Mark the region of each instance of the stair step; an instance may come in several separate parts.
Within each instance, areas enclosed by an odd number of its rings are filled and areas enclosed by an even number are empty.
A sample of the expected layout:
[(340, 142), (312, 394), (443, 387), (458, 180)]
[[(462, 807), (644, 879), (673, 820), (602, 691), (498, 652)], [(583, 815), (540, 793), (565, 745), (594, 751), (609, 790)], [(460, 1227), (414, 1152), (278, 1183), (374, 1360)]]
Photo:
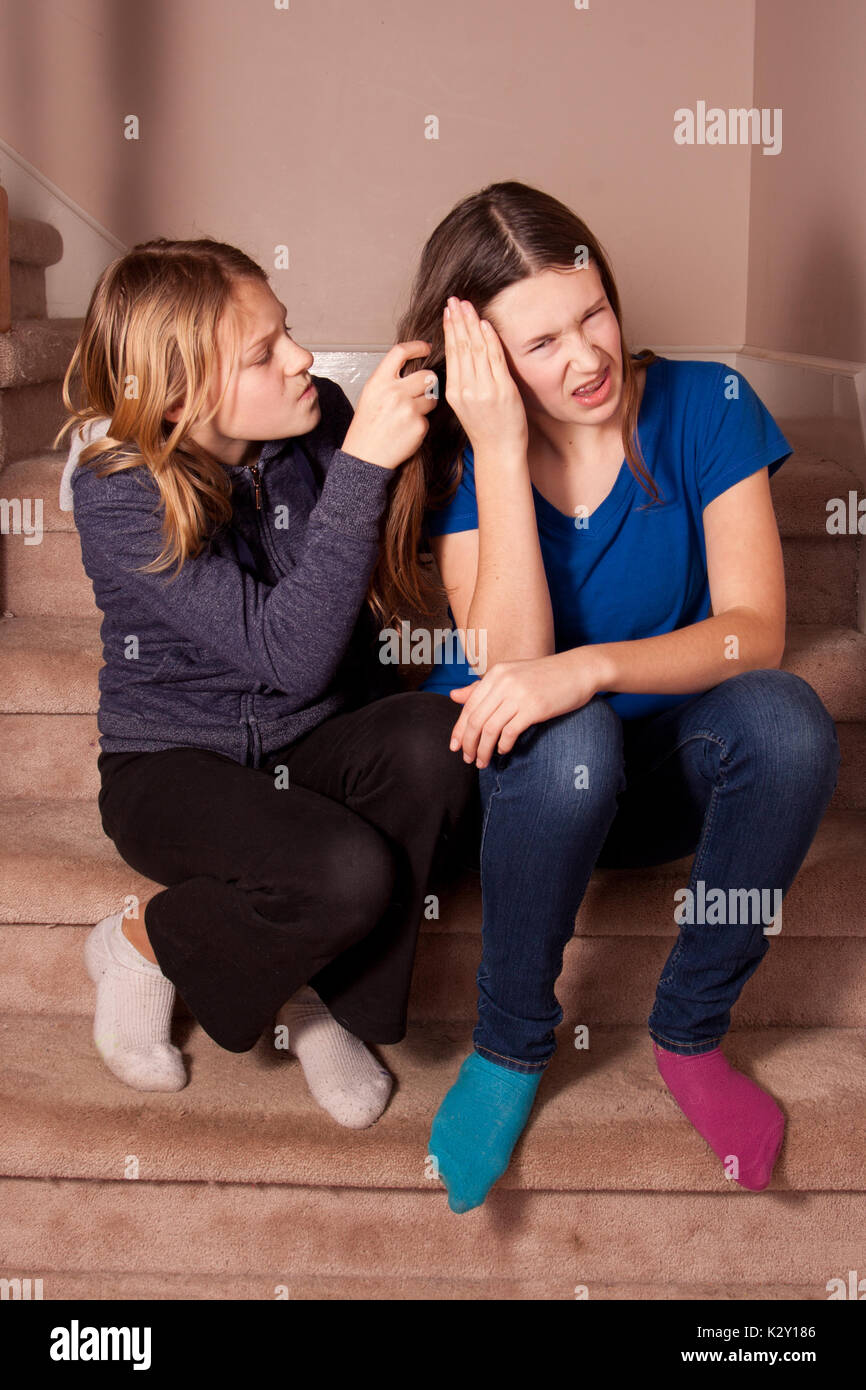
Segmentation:
[[(803, 461), (794, 456), (771, 482), (783, 542), (790, 621), (856, 626), (858, 535), (829, 536), (826, 529), (828, 497), (846, 497), (859, 486), (857, 475), (844, 465), (814, 457), (814, 451)], [(4, 497), (43, 499), (41, 544), (30, 545), (23, 535), (10, 535), (4, 548), (2, 586), (5, 608), (21, 616), (68, 612), (80, 617), (97, 613), (91, 584), (82, 566), (80, 549), (72, 513), (60, 511), (58, 503), (59, 482), (66, 452), (45, 450), (8, 464), (3, 475)]]
[(839, 627), (821, 623), (811, 624), (789, 622), (786, 631), (786, 646), (781, 668), (794, 672), (814, 687), (836, 723), (866, 719), (866, 634), (853, 627)]
[[(0, 1182), (4, 1270), (57, 1269), (86, 1276), (91, 1269), (110, 1269), (131, 1279), (188, 1274), (235, 1278), (269, 1270), (263, 1296), (296, 1278), (346, 1278), (417, 1279), (420, 1262), (425, 1276), (447, 1288), (452, 1280), (481, 1279), (493, 1291), (504, 1278), (547, 1290), (547, 1296), (573, 1299), (577, 1288), (585, 1288), (590, 1299), (604, 1298), (604, 1289), (629, 1283), (655, 1290), (657, 1297), (676, 1285), (717, 1287), (722, 1280), (742, 1298), (747, 1288), (762, 1284), (798, 1286), (825, 1300), (828, 1281), (861, 1269), (866, 1196), (838, 1191), (692, 1192), (544, 1192), (494, 1188), (481, 1208), (458, 1217), (448, 1209), (444, 1191), (390, 1190), (220, 1183), (14, 1179)], [(122, 1162), (124, 1145), (114, 1139), (114, 1151)], [(421, 1155), (412, 1153), (412, 1167), (421, 1168)], [(666, 1168), (679, 1161), (669, 1153)]]
[[(99, 791), (98, 671), (102, 665), (102, 645), (99, 634), (100, 616), (95, 608), (92, 617), (29, 616), (0, 618), (0, 797), (30, 797), (35, 783), (46, 799), (95, 798)], [(866, 809), (866, 683), (866, 635), (853, 629), (791, 623), (782, 667), (801, 676), (815, 689), (837, 722), (842, 758), (833, 807)]]
[[(55, 615), (4, 615), (0, 620), (0, 715), (23, 714), (95, 714), (98, 708), (98, 673), (104, 659), (100, 636), (101, 614), (95, 607), (92, 616)], [(783, 668), (794, 672), (812, 684), (836, 722), (861, 721), (866, 717), (866, 635), (855, 628), (789, 622)]]
[[(293, 1301), (385, 1301), (574, 1300), (575, 1290), (548, 1276), (504, 1278), (494, 1274), (472, 1278), (450, 1274), (442, 1277), (404, 1274), (389, 1276), (338, 1273), (315, 1275), (272, 1270), (244, 1275), (154, 1272), (122, 1273), (112, 1269), (76, 1271), (54, 1269), (13, 1271), (7, 1277), (41, 1278), (44, 1300), (242, 1301), (282, 1298)], [(721, 1300), (790, 1301), (826, 1301), (827, 1290), (814, 1284), (716, 1283), (651, 1284), (644, 1282), (612, 1284), (593, 1283), (590, 1296), (597, 1301), (717, 1301)]]
[(60, 232), (50, 224), (37, 219), (11, 218), (9, 224), (9, 247), (11, 302), (11, 315), (13, 324), (23, 319), (45, 318), (47, 313), (45, 268), (62, 260), (63, 244)]
[(24, 714), (36, 712), (47, 715), (94, 714), (98, 707), (98, 672), (102, 664), (101, 617), (97, 610), (95, 618), (77, 618), (69, 615), (55, 616), (3, 617), (0, 621), (0, 714)]
[[(0, 797), (30, 797), (35, 783), (46, 799), (91, 799), (98, 795), (100, 787), (97, 759), (100, 749), (97, 715), (25, 714), (0, 715)], [(866, 809), (866, 783), (861, 770), (866, 764), (866, 724), (840, 723), (837, 728), (842, 760), (836, 789), (829, 804), (832, 809)]]
[[(146, 898), (157, 885), (128, 866), (103, 831), (96, 802), (15, 798), (0, 801), (0, 880), (3, 884), (0, 923), (87, 923), (120, 909), (129, 893)], [(866, 935), (866, 812), (828, 809), (784, 903), (783, 932), (796, 935)], [(634, 934), (667, 935), (671, 922), (675, 890), (687, 883), (693, 855), (650, 867), (594, 870), (581, 909), (581, 918), (593, 934), (601, 934), (600, 921), (615, 921), (614, 935), (626, 923), (643, 923)], [(442, 888), (439, 930), (465, 930), (467, 910), (476, 916), (478, 877), (468, 870), (455, 888)]]
[[(846, 465), (819, 456), (818, 450), (806, 447), (801, 458), (795, 454), (770, 482), (783, 543), (788, 609), (790, 622), (857, 627), (858, 535), (831, 536), (827, 532), (827, 501), (838, 496), (847, 502), (849, 492), (861, 487), (857, 475)], [(21, 458), (10, 436), (6, 453), (12, 459), (3, 472), (4, 496), (10, 499), (42, 499), (41, 542), (33, 546), (24, 535), (9, 535), (1, 556), (0, 586), (5, 609), (19, 615), (48, 615), (60, 611), (84, 617), (97, 615), (91, 584), (82, 566), (80, 548), (72, 513), (59, 510), (59, 482), (66, 456), (65, 450), (43, 450)], [(23, 341), (11, 356), (5, 373), (35, 379), (32, 359), (46, 357), (46, 339), (39, 336), (40, 322), (14, 325)], [(20, 399), (30, 425), (36, 406), (44, 436), (46, 404), (37, 400), (32, 396)], [(4, 382), (2, 349), (0, 345), (0, 386)], [(78, 324), (79, 320), (53, 320), (51, 324)], [(63, 351), (61, 338), (55, 341), (54, 352)]]
[[(849, 490), (862, 489), (857, 474), (848, 466), (823, 456), (817, 448), (805, 447), (791, 457), (769, 482), (781, 535), (792, 537), (829, 538), (826, 528), (828, 499), (840, 497), (846, 500)], [(3, 483), (7, 496), (43, 498), (43, 524), (45, 531), (75, 531), (73, 514), (59, 509), (59, 484), (67, 456), (67, 448), (40, 450), (8, 465), (4, 472)], [(50, 322), (78, 322), (54, 320)]]
[[(183, 1043), (193, 1079), (184, 1091), (170, 1095), (136, 1093), (112, 1078), (95, 1055), (86, 1021), (59, 1017), (47, 1022), (5, 1016), (0, 1022), (5, 1061), (0, 1146), (0, 1229), (6, 1276), (41, 1277), (46, 1298), (275, 1298), (284, 1288), (290, 1298), (430, 1297), (570, 1299), (582, 1288), (590, 1298), (826, 1298), (827, 1282), (860, 1268), (865, 1207), (859, 1146), (864, 1116), (864, 1030), (734, 1030), (725, 1044), (729, 1057), (781, 1100), (789, 1120), (785, 1146), (759, 1209), (725, 1179), (717, 1159), (682, 1116), (657, 1075), (645, 1029), (598, 1029), (587, 1052), (557, 1051), (508, 1171), (475, 1214), (456, 1219), (425, 1163), (431, 1118), (471, 1043), (469, 1027), (411, 1024), (403, 1044), (378, 1049), (397, 1081), (389, 1105), (377, 1124), (364, 1131), (345, 1131), (313, 1104), (296, 1061), (261, 1044), (248, 1054), (227, 1054), (193, 1025)], [(264, 1073), (280, 1068), (278, 1108), (265, 1102)]]
[[(781, 430), (798, 455), (803, 457), (807, 464), (829, 459), (853, 469), (861, 480), (861, 484), (866, 484), (866, 445), (860, 420), (856, 418), (817, 416), (786, 418), (776, 414), (776, 420)], [(793, 460), (789, 460), (781, 471), (788, 467)]]
[(11, 260), (9, 268), (10, 274), (10, 316), (13, 323), (23, 320), (45, 319), (47, 315), (47, 296), (45, 275), (42, 267)]
[[(262, 1041), (248, 1054), (228, 1054), (192, 1024), (183, 1045), (192, 1080), (182, 1092), (142, 1094), (114, 1079), (97, 1056), (84, 1018), (3, 1015), (0, 1020), (4, 1065), (0, 1088), (3, 1123), (0, 1141), (0, 1172), (3, 1176), (124, 1181), (132, 1154), (140, 1182), (237, 1184), (428, 1191), (432, 1184), (424, 1169), (430, 1121), (472, 1045), (469, 1025), (411, 1022), (404, 1043), (376, 1048), (397, 1083), (382, 1118), (366, 1130), (346, 1130), (313, 1103), (298, 1060)], [(512, 1190), (595, 1192), (731, 1192), (721, 1165), (681, 1112), (659, 1078), (646, 1029), (597, 1026), (586, 1052), (560, 1046), (543, 1080), (531, 1122), (499, 1187)], [(864, 1181), (860, 1138), (866, 1126), (866, 1029), (759, 1029), (729, 1032), (724, 1049), (732, 1062), (783, 1103), (788, 1121), (787, 1139), (772, 1180), (773, 1191), (857, 1192)]]
[(25, 218), (9, 216), (9, 257), (11, 262), (37, 267), (43, 270), (48, 266), (56, 264), (62, 259), (63, 249), (63, 242), (61, 234), (53, 225), (40, 219)]
[(58, 380), (50, 380), (31, 386), (13, 387), (0, 391), (0, 462), (19, 459), (37, 444), (45, 446), (52, 442), (64, 421), (65, 411), (60, 398)]
[[(61, 385), (84, 321), (80, 318), (14, 318), (9, 332), (0, 335), (0, 465), (7, 465), (53, 445), (54, 439), (67, 414), (61, 395)], [(16, 292), (27, 295), (27, 307), (38, 310), (42, 305), (32, 302), (33, 286), (29, 284), (19, 288), (16, 284)]]
[[(738, 1027), (772, 1026), (866, 1027), (866, 924), (862, 923), (860, 937), (840, 930), (833, 919), (820, 923), (811, 936), (804, 933), (813, 923), (800, 916), (801, 935), (783, 930), (744, 989), (735, 1014)], [(632, 932), (633, 923), (589, 913), (580, 912), (577, 932), (566, 948), (556, 993), (563, 1010), (562, 1038), (568, 1046), (578, 1025), (642, 1025), (649, 1015), (658, 982), (677, 935), (672, 916), (665, 933)], [(6, 924), (0, 931), (0, 1011), (41, 1016), (68, 1014), (92, 1019), (95, 992), (83, 965), (83, 946), (90, 925)], [(421, 1022), (475, 1020), (477, 1005), (476, 974), (480, 958), (481, 896), (476, 889), (474, 905), (464, 900), (457, 930), (458, 905), (441, 896), (448, 929), (437, 932), (435, 923), (423, 922), (419, 938), (409, 1004), (410, 1019)], [(175, 1011), (181, 1031), (191, 1016), (180, 1000)]]
[[(14, 320), (10, 331), (0, 337), (0, 389), (7, 391), (14, 388), (26, 389), (42, 383), (52, 383), (57, 388), (65, 375), (84, 322), (83, 317), (62, 317), (46, 319), (37, 318)], [(58, 461), (66, 459), (63, 451), (59, 450), (54, 454)], [(44, 449), (38, 442), (34, 447), (40, 452)], [(29, 456), (33, 456), (33, 446)]]
[[(92, 1014), (93, 988), (83, 968), (82, 951), (86, 930), (99, 918), (149, 896), (156, 886), (127, 866), (101, 828), (97, 806), (88, 802), (39, 802), (23, 800), (0, 803), (0, 878), (5, 885), (0, 936), (0, 1009), (28, 1014)], [(783, 905), (781, 933), (772, 936), (767, 956), (744, 990), (735, 1015), (743, 1025), (866, 1027), (866, 812), (827, 812)], [(647, 868), (594, 870), (576, 918), (575, 935), (567, 946), (557, 992), (570, 1034), (577, 1024), (640, 1023), (649, 1015), (658, 979), (676, 936), (674, 893), (688, 883), (694, 856)], [(439, 896), (439, 918), (421, 921), (409, 1011), (412, 1019), (461, 1021), (475, 1018), (482, 910), (479, 872), (468, 868), (452, 886), (432, 880), (428, 889)], [(188, 1015), (179, 1002), (178, 1018)]]
[[(31, 797), (35, 783), (46, 799), (89, 799), (97, 796), (101, 785), (96, 759), (100, 750), (97, 714), (4, 714), (0, 710), (0, 797)], [(866, 781), (861, 770), (866, 766), (866, 723), (837, 723), (841, 757), (838, 784), (830, 803), (832, 809), (866, 809)]]
[[(31, 544), (24, 534), (9, 534), (0, 550), (0, 591), (3, 595), (3, 607), (19, 616), (65, 613), (78, 617), (97, 616), (92, 584), (82, 565), (80, 541), (76, 531), (45, 532), (40, 543)], [(858, 537), (846, 535), (833, 537), (784, 537), (782, 543), (785, 572), (788, 616), (790, 622), (856, 627)], [(431, 627), (440, 621), (434, 618)]]
[(848, 466), (822, 456), (819, 451), (798, 446), (795, 453), (769, 481), (780, 534), (786, 537), (827, 537), (828, 500), (842, 498), (847, 506), (850, 489), (862, 495), (863, 487), (856, 473)]

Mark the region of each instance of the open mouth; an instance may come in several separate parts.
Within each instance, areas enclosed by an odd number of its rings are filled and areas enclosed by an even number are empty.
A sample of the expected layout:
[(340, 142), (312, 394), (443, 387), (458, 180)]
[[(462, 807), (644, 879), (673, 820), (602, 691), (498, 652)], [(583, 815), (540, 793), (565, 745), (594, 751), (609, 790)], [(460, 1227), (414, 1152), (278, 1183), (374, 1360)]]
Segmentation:
[(586, 399), (599, 394), (606, 384), (609, 377), (609, 368), (606, 368), (599, 378), (593, 383), (588, 384), (586, 387), (576, 389), (572, 394), (579, 398)]
[(601, 376), (594, 382), (589, 382), (589, 386), (584, 386), (570, 393), (574, 400), (580, 400), (581, 404), (593, 406), (602, 402), (610, 388), (610, 367), (606, 367)]

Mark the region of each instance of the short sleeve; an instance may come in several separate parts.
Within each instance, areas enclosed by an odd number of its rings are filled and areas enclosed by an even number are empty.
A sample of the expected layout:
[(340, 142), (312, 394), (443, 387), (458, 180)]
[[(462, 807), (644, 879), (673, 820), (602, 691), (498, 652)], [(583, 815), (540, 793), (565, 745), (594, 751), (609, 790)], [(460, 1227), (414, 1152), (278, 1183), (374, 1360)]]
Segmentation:
[(706, 409), (706, 428), (697, 431), (697, 485), (701, 511), (718, 496), (740, 481), (767, 466), (770, 477), (794, 451), (757, 394), (742, 374), (723, 364), (717, 364), (718, 371), (711, 379), (711, 393)]
[(463, 468), (460, 482), (453, 497), (443, 508), (428, 509), (425, 515), (425, 525), (428, 536), (434, 536), (454, 532), (478, 529), (478, 514), (474, 478), (474, 458), (471, 448), (468, 444), (463, 451)]

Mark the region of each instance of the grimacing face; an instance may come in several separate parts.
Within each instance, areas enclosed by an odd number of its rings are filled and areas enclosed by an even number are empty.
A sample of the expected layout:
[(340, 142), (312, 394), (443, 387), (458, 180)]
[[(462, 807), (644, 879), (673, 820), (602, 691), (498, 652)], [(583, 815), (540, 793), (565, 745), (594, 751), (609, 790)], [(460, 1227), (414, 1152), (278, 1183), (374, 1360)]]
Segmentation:
[[(310, 352), (294, 342), (285, 323), (286, 309), (266, 283), (250, 276), (235, 281), (234, 303), (237, 313), (240, 338), (240, 355), (230, 370), (231, 337), (225, 314), (218, 327), (217, 336), (220, 348), (220, 370), (209, 397), (209, 408), (215, 403), (224, 385), (228, 383), (222, 402), (213, 419), (192, 429), (191, 436), (227, 465), (236, 464), (259, 452), (250, 445), (264, 441), (306, 434), (318, 424), (321, 416), (318, 396), (308, 373), (314, 359)], [(167, 419), (176, 420), (180, 413), (180, 405), (164, 412)]]
[[(597, 267), (592, 263), (583, 269), (548, 269), (509, 286), (488, 303), (485, 315), (501, 339), (510, 370), (520, 390), (529, 420), (546, 417), (567, 425), (609, 424), (618, 414), (622, 393), (622, 348), (619, 324), (605, 293)], [(592, 409), (581, 405), (571, 393), (597, 379), (608, 366), (612, 384), (604, 402)]]

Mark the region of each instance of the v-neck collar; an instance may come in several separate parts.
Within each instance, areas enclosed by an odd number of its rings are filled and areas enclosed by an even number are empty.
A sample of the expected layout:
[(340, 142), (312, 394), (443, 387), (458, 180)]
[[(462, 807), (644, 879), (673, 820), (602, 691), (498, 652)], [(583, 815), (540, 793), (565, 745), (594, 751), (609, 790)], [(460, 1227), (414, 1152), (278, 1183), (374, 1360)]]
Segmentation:
[[(587, 518), (585, 527), (576, 525), (578, 518), (564, 513), (552, 503), (532, 483), (532, 490), (538, 519), (550, 529), (560, 533), (566, 528), (576, 531), (581, 537), (581, 543), (601, 538), (619, 515), (625, 502), (640, 485), (631, 470), (627, 460), (623, 458), (618, 475), (609, 493)], [(653, 369), (667, 363), (667, 358), (660, 357), (645, 369), (646, 378), (637, 421), (642, 453), (651, 428), (655, 422), (662, 393), (666, 385), (666, 372)]]

